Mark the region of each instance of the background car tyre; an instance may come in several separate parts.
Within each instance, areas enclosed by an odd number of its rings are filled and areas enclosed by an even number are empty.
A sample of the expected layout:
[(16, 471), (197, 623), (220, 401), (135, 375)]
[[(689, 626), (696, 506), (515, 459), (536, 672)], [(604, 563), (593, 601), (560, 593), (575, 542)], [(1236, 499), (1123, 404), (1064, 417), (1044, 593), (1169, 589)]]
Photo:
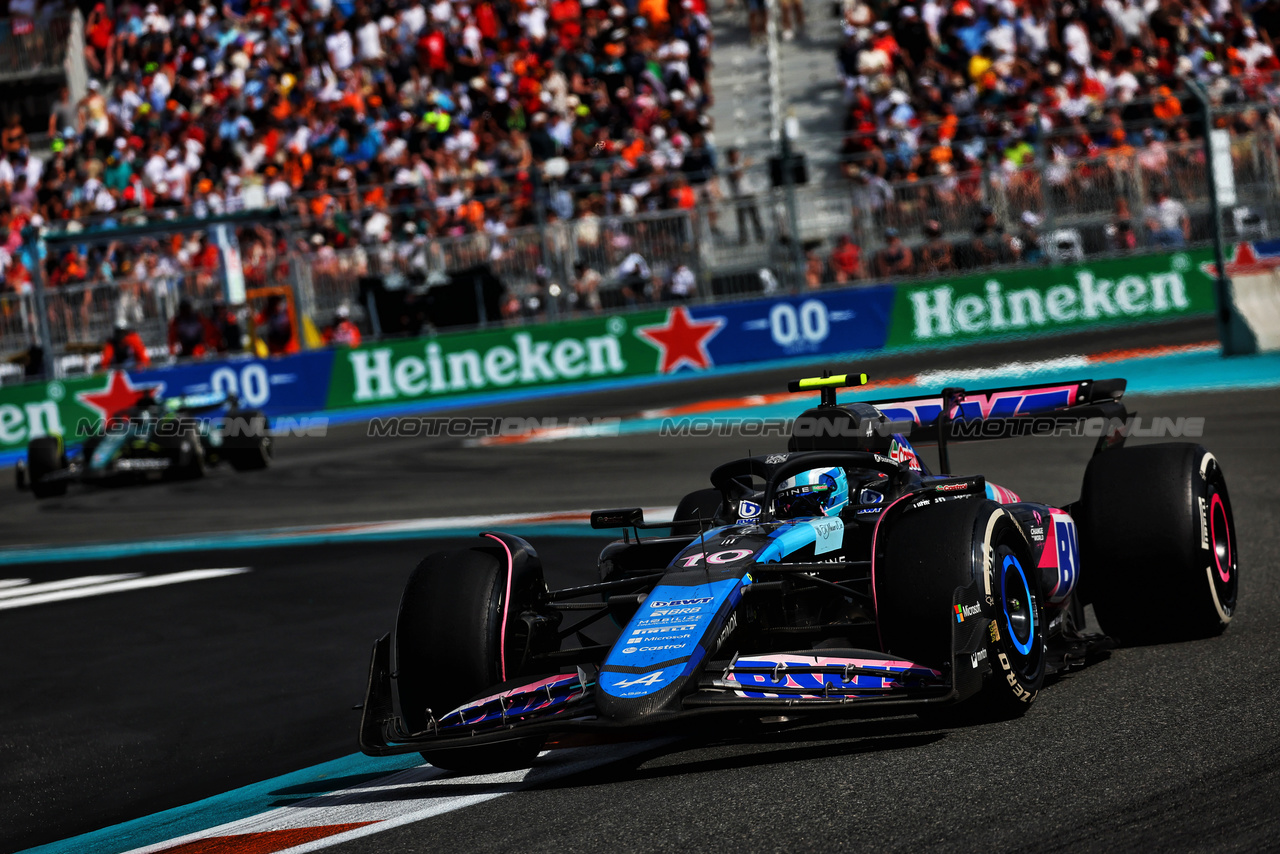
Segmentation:
[[(1027, 711), (1043, 683), (1045, 670), (1043, 599), (1028, 544), (1015, 520), (992, 500), (967, 498), (912, 510), (891, 522), (882, 542), (876, 545), (875, 595), (879, 633), (886, 651), (935, 668), (950, 664), (955, 590), (981, 582), (983, 572), (991, 571), (994, 605), (983, 606), (983, 614), (997, 628), (986, 632), (990, 673), (981, 692), (959, 706), (938, 711), (955, 722), (1011, 718)], [(993, 556), (990, 564), (984, 565), (985, 554)]]
[(671, 532), (672, 536), (685, 536), (696, 535), (712, 527), (713, 523), (696, 521), (700, 519), (715, 519), (720, 516), (723, 503), (723, 497), (718, 489), (708, 488), (689, 493), (681, 499), (674, 514)]
[(1109, 450), (1093, 457), (1086, 470), (1079, 510), (1081, 562), (1089, 570), (1082, 578), (1084, 598), (1092, 602), (1101, 629), (1124, 643), (1145, 643), (1197, 639), (1220, 634), (1231, 620), (1236, 605), (1239, 578), (1237, 538), (1225, 477), (1215, 457), (1203, 447), (1188, 443), (1170, 443)]
[(199, 432), (195, 427), (185, 429), (177, 443), (173, 469), (175, 477), (185, 480), (193, 480), (203, 478), (206, 473), (206, 463), (203, 446)]
[(61, 439), (54, 437), (40, 437), (29, 441), (27, 452), (27, 471), (33, 495), (38, 499), (64, 495), (67, 490), (67, 481), (42, 482), (45, 475), (67, 468)]
[[(392, 640), (392, 667), (402, 718), (410, 731), (418, 732), (428, 728), (428, 709), (438, 718), (514, 676), (504, 655), (525, 645), (517, 615), (539, 589), (545, 587), (540, 566), (528, 562), (512, 567), (512, 595), (507, 602), (507, 563), (502, 550), (482, 547), (431, 554), (414, 569), (403, 593)], [(539, 755), (544, 739), (536, 735), (502, 743), (423, 751), (422, 756), (437, 767), (469, 773), (480, 773), (526, 767)]]
[(228, 414), (228, 430), (223, 438), (222, 455), (236, 471), (249, 471), (265, 469), (269, 467), (274, 451), (267, 418), (262, 412), (255, 410), (236, 411)]

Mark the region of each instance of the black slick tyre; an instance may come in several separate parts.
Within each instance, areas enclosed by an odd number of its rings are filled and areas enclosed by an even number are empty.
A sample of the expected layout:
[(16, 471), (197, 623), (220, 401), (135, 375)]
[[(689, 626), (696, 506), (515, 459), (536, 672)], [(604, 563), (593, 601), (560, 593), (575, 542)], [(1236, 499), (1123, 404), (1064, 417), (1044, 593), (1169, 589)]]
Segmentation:
[(985, 590), (984, 574), (989, 573), (992, 604), (982, 606), (982, 616), (989, 620), (985, 641), (991, 670), (980, 693), (946, 714), (958, 721), (1003, 719), (1020, 715), (1030, 707), (1043, 683), (1045, 671), (1043, 600), (1029, 545), (1015, 520), (994, 501), (968, 497), (914, 510), (893, 521), (876, 549), (875, 593), (878, 628), (885, 651), (938, 669), (950, 665), (956, 589), (976, 584)]
[(203, 478), (206, 473), (206, 462), (200, 436), (197, 430), (193, 427), (184, 430), (181, 437), (176, 444), (176, 452), (173, 459), (173, 473), (176, 478), (184, 480), (193, 480)]
[(268, 468), (272, 459), (273, 445), (266, 416), (262, 412), (255, 410), (230, 412), (227, 421), (227, 431), (224, 435), (221, 454), (236, 471), (254, 471)]
[(1215, 457), (1203, 447), (1188, 443), (1170, 443), (1109, 450), (1094, 457), (1086, 470), (1080, 505), (1081, 586), (1085, 598), (1092, 602), (1101, 629), (1126, 644), (1198, 639), (1221, 633), (1230, 622), (1237, 603), (1239, 577), (1237, 539), (1225, 477)]
[(50, 436), (33, 439), (28, 443), (26, 468), (31, 490), (35, 498), (40, 499), (64, 495), (67, 490), (67, 481), (43, 482), (45, 476), (66, 468), (62, 443), (57, 437)]
[[(524, 646), (517, 617), (522, 604), (543, 582), (541, 569), (529, 566), (513, 567), (512, 596), (507, 596), (507, 564), (501, 550), (482, 547), (431, 554), (414, 569), (403, 593), (392, 641), (392, 668), (401, 717), (409, 730), (417, 733), (426, 729), (433, 714), (437, 719), (513, 677), (511, 654)], [(422, 751), (423, 757), (437, 767), (469, 774), (528, 767), (540, 752), (544, 739), (536, 736), (489, 744)]]

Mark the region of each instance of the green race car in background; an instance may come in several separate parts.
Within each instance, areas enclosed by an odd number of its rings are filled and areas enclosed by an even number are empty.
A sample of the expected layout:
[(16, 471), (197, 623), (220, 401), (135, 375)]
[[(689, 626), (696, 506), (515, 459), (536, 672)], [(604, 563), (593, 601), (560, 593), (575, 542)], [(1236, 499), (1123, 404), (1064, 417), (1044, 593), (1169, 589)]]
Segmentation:
[(273, 449), (267, 418), (261, 411), (241, 409), (235, 397), (222, 394), (200, 394), (162, 400), (149, 396), (106, 420), (91, 431), (78, 448), (69, 449), (62, 436), (44, 436), (29, 441), (26, 460), (16, 464), (15, 479), (19, 490), (29, 489), (37, 499), (64, 495), (71, 482), (122, 483), (164, 479), (193, 479), (203, 477), (208, 466), (225, 462), (238, 471), (262, 470), (269, 465)]

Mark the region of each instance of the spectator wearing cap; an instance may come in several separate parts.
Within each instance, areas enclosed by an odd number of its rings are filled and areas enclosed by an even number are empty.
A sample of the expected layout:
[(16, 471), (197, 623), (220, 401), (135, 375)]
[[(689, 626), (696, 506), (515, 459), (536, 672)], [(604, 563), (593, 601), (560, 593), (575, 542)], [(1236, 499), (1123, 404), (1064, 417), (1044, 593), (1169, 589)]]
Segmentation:
[(876, 254), (874, 263), (875, 275), (879, 278), (895, 278), (908, 275), (914, 270), (914, 259), (912, 251), (902, 240), (896, 228), (891, 227), (884, 230), (884, 237), (886, 244)]

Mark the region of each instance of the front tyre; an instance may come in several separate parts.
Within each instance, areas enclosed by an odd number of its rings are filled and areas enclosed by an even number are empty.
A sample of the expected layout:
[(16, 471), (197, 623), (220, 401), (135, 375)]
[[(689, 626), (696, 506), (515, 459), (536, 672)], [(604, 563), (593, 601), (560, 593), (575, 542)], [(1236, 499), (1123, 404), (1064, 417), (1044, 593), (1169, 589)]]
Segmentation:
[(46, 436), (30, 440), (28, 445), (26, 470), (32, 494), (38, 499), (65, 495), (67, 491), (67, 481), (63, 480), (45, 482), (45, 476), (60, 471), (67, 467), (62, 441), (58, 437)]
[[(509, 597), (507, 555), (496, 541), (490, 546), (435, 553), (424, 559), (412, 573), (403, 594), (392, 640), (392, 667), (402, 719), (411, 733), (427, 730), (432, 714), (437, 719), (516, 675), (519, 664), (515, 657), (529, 647), (518, 615), (544, 585), (540, 564), (528, 561), (512, 566)], [(543, 737), (527, 737), (501, 743), (422, 751), (423, 757), (437, 767), (467, 773), (481, 773), (529, 766), (542, 748)]]
[(239, 472), (267, 469), (271, 462), (274, 448), (267, 418), (260, 410), (235, 410), (228, 417), (221, 452), (233, 469)]
[(1197, 639), (1220, 634), (1228, 625), (1236, 608), (1239, 579), (1237, 537), (1225, 477), (1215, 457), (1200, 445), (1171, 443), (1109, 450), (1094, 457), (1086, 470), (1081, 500), (1080, 539), (1083, 593), (1092, 602), (1101, 629), (1127, 643), (1144, 643)]
[(961, 707), (974, 720), (1001, 719), (1020, 715), (1031, 705), (1044, 681), (1045, 668), (1043, 600), (1028, 543), (1014, 519), (994, 501), (968, 497), (915, 509), (891, 521), (886, 532), (877, 535), (874, 582), (878, 626), (884, 650), (912, 661), (938, 668), (952, 664), (952, 631), (956, 623), (955, 598), (957, 589), (977, 585), (984, 594), (988, 583), (993, 603), (982, 607), (981, 615), (989, 620), (984, 641), (991, 670), (980, 692)]

